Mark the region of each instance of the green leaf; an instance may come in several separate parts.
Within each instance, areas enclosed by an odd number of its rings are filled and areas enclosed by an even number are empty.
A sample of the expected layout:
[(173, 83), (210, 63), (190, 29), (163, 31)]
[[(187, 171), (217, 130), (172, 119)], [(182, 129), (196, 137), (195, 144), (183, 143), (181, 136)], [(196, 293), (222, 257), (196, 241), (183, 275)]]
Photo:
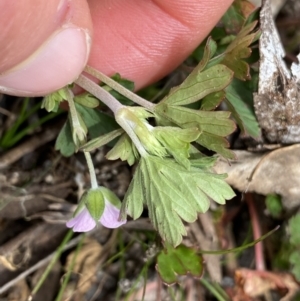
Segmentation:
[(198, 126), (201, 132), (205, 132), (224, 137), (232, 133), (235, 129), (235, 125), (233, 121), (229, 119), (230, 115), (230, 112), (220, 111), (215, 112), (205, 111), (201, 111), (190, 109), (185, 107), (169, 105), (165, 104), (158, 104), (155, 109), (155, 113), (156, 113), (168, 119), (174, 123), (180, 125), (185, 128), (194, 126)]
[(199, 65), (199, 71), (204, 69), (206, 66), (210, 58), (211, 59), (213, 57), (217, 50), (217, 43), (213, 40), (211, 36), (207, 38), (205, 45), (203, 43), (199, 46), (198, 46), (191, 56), (195, 58), (196, 60), (200, 62)]
[(96, 138), (104, 134), (112, 131), (119, 128), (119, 127), (113, 117), (98, 110), (85, 107), (77, 103), (76, 104), (75, 103), (77, 112), (78, 111), (87, 127), (90, 138)]
[(186, 231), (181, 219), (187, 222), (195, 222), (198, 212), (206, 212), (209, 207), (209, 198), (214, 200), (220, 204), (224, 204), (226, 199), (230, 199), (235, 195), (229, 185), (224, 181), (225, 175), (218, 175), (198, 168), (192, 167), (188, 170), (171, 159), (163, 159), (153, 156), (141, 157), (132, 181), (126, 194), (122, 209), (122, 215), (125, 211), (136, 220), (141, 214), (143, 209), (143, 204), (147, 205), (149, 212), (149, 216), (155, 229), (157, 229), (163, 239), (174, 246), (179, 245), (182, 240), (182, 235), (186, 235)]
[(225, 14), (222, 18), (222, 22), (223, 22), (227, 31), (227, 33), (236, 33), (240, 31), (247, 18), (255, 8), (253, 4), (251, 2), (243, 0), (235, 0), (234, 2), (229, 8)]
[(127, 162), (131, 167), (135, 162), (138, 157), (139, 159), (139, 155), (136, 149), (128, 135), (124, 133), (119, 139), (112, 149), (106, 154), (106, 158), (109, 160), (115, 160), (120, 159), (123, 161), (127, 161)]
[(134, 82), (133, 82), (127, 79), (120, 77), (122, 76), (118, 73), (117, 73), (110, 77), (112, 78), (112, 79), (127, 89), (131, 91), (135, 91), (134, 90), (135, 87)]
[(225, 92), (223, 91), (219, 91), (210, 94), (204, 97), (201, 102), (201, 105), (200, 109), (206, 111), (208, 111), (215, 110), (225, 98)]
[(300, 214), (297, 214), (290, 218), (289, 222), (290, 238), (290, 243), (295, 246), (300, 246), (300, 230), (299, 232), (300, 226)]
[(279, 218), (283, 211), (283, 208), (280, 196), (275, 194), (268, 194), (266, 197), (266, 201), (265, 199), (267, 209), (271, 215), (272, 217)]
[(157, 105), (154, 112), (161, 117), (167, 119), (175, 124), (179, 125), (184, 128), (198, 127), (201, 132), (200, 137), (196, 141), (196, 142), (209, 149), (217, 152), (227, 158), (234, 158), (234, 154), (228, 150), (229, 144), (224, 137), (232, 133), (236, 127), (233, 121), (229, 119), (231, 113), (222, 111), (213, 112), (209, 111), (199, 111), (179, 106), (175, 106), (162, 103)]
[(254, 42), (257, 36), (257, 33), (249, 33), (257, 26), (257, 20), (245, 26), (239, 33), (231, 44), (227, 48), (224, 54), (223, 53), (224, 58), (221, 63), (225, 65), (233, 71), (234, 71), (234, 76), (239, 79), (244, 81), (251, 79), (250, 72), (250, 68), (248, 63), (243, 60), (243, 59), (247, 58), (251, 55), (252, 51), (250, 47), (251, 43)]
[(43, 108), (47, 110), (49, 112), (57, 112), (59, 107), (59, 105), (63, 100), (67, 99), (65, 93), (65, 88), (60, 89), (52, 93), (45, 96), (42, 102), (41, 108)]
[(57, 111), (59, 107), (59, 102), (55, 100), (51, 93), (50, 95), (46, 95), (43, 99), (41, 107), (41, 109), (45, 109), (48, 112), (57, 112)]
[(231, 159), (235, 159), (235, 153), (228, 149), (229, 145), (228, 141), (223, 137), (209, 133), (207, 133), (203, 132), (197, 140), (196, 142), (208, 149), (213, 151), (221, 155), (226, 158)]
[(91, 108), (95, 108), (99, 106), (100, 102), (99, 100), (89, 93), (85, 92), (86, 93), (83, 93), (74, 97), (74, 101), (79, 104), (85, 107)]
[(82, 145), (80, 149), (84, 151), (90, 152), (105, 145), (109, 143), (124, 132), (123, 129), (118, 129), (113, 131), (96, 138), (93, 139), (86, 143), (87, 144)]
[[(98, 110), (85, 107), (77, 103), (75, 105), (78, 112), (78, 117), (80, 118), (80, 122), (86, 126), (89, 134), (91, 138), (97, 138), (102, 135), (112, 131), (119, 128), (113, 117), (110, 116)], [(74, 154), (76, 150), (75, 145), (73, 141), (72, 132), (71, 126), (69, 120), (68, 120), (63, 127), (60, 132), (56, 140), (55, 149), (60, 151), (62, 155), (68, 157)]]
[(260, 128), (255, 115), (253, 107), (253, 100), (252, 91), (247, 87), (245, 83), (235, 79), (231, 82), (233, 83), (225, 89), (227, 101), (228, 108), (232, 113), (242, 132), (248, 134), (257, 139), (260, 135)]
[[(134, 86), (135, 88), (134, 82), (131, 81), (121, 77), (122, 76), (118, 73), (115, 73), (111, 78), (118, 83), (127, 89), (131, 91), (134, 91)], [(130, 106), (134, 104), (131, 100), (125, 97), (116, 91), (107, 86), (102, 86), (119, 101), (123, 104), (126, 105)]]
[(164, 98), (161, 103), (173, 105), (185, 105), (190, 104), (199, 100), (209, 94), (223, 89), (230, 83), (233, 76), (233, 72), (224, 65), (216, 65), (206, 70), (202, 71), (203, 67), (200, 61), (199, 64), (186, 79), (181, 85), (172, 89), (169, 95)]
[(187, 275), (188, 273), (195, 277), (201, 277), (203, 270), (203, 259), (201, 255), (197, 254), (197, 251), (193, 248), (181, 245), (176, 248), (174, 248), (168, 244), (165, 249), (158, 254), (156, 268), (161, 277), (163, 282), (169, 285), (173, 284), (178, 281), (178, 277), (181, 275)]
[(192, 166), (208, 171), (215, 165), (217, 158), (216, 156), (212, 156), (210, 157), (205, 157), (191, 158), (190, 162)]
[(141, 107), (124, 107), (119, 109), (115, 116), (117, 121), (124, 129), (126, 128), (133, 132), (134, 135), (136, 135), (145, 151), (156, 156), (163, 157), (167, 155), (167, 151), (166, 150), (157, 139), (153, 133), (154, 127), (149, 124), (145, 118), (154, 117), (154, 115), (145, 109)]
[(217, 45), (215, 41), (210, 37), (207, 38), (206, 44), (203, 51), (203, 56), (195, 70), (190, 74), (194, 74), (199, 73), (203, 70), (204, 70), (207, 65), (207, 64), (211, 58), (212, 58), (215, 53), (217, 49)]
[(61, 151), (60, 152), (61, 154), (66, 157), (69, 157), (74, 154), (76, 149), (75, 145), (73, 141), (72, 134), (71, 126), (70, 125), (69, 120), (68, 118), (61, 130), (56, 140), (55, 146), (55, 150)]
[(155, 136), (162, 145), (166, 148), (168, 152), (178, 163), (183, 165), (185, 168), (190, 169), (190, 163), (188, 159), (190, 155), (190, 143), (196, 140), (200, 136), (200, 132), (197, 127), (193, 128), (181, 129), (182, 128), (170, 127), (167, 126), (163, 127), (155, 127), (153, 131)]

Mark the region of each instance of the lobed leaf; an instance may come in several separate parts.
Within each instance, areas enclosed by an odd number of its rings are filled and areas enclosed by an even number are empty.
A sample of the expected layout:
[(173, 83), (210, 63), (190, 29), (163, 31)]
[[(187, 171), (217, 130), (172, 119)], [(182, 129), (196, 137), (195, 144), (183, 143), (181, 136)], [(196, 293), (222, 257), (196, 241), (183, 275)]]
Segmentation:
[(95, 109), (88, 108), (76, 103), (76, 109), (81, 116), (87, 127), (88, 128), (88, 132), (91, 138), (96, 138), (106, 133), (114, 130), (119, 128), (118, 124), (116, 122), (113, 117), (112, 117), (107, 114)]
[[(143, 204), (147, 205), (149, 212), (149, 216), (154, 226), (158, 231), (163, 239), (174, 246), (179, 245), (182, 240), (182, 235), (186, 235), (186, 231), (181, 219), (187, 222), (194, 222), (197, 217), (197, 213), (207, 211), (209, 207), (209, 200), (210, 198), (221, 204), (225, 204), (225, 200), (233, 197), (234, 193), (228, 184), (224, 181), (225, 175), (219, 175), (192, 166), (189, 170), (170, 159), (162, 159), (151, 155), (141, 159), (129, 188), (125, 196), (122, 212), (126, 212), (136, 220), (141, 214), (143, 209)], [(208, 162), (209, 166), (212, 163)]]
[(231, 113), (222, 111), (213, 112), (209, 111), (199, 111), (191, 109), (185, 107), (169, 105), (164, 103), (158, 104), (155, 109), (155, 113), (160, 116), (167, 119), (173, 123), (185, 128), (198, 127), (201, 133), (196, 142), (211, 150), (215, 151), (227, 158), (234, 158), (234, 154), (230, 151), (225, 149), (229, 147), (229, 144), (224, 137), (232, 133), (236, 127), (233, 121), (229, 119)]
[(229, 8), (225, 14), (222, 18), (222, 21), (227, 31), (227, 33), (236, 33), (240, 31), (243, 26), (245, 22), (247, 17), (252, 13), (255, 8), (255, 7), (250, 1), (242, 0), (235, 0), (234, 2)]
[(197, 251), (193, 248), (181, 245), (176, 248), (174, 248), (168, 244), (165, 249), (158, 254), (156, 268), (161, 277), (163, 282), (169, 285), (173, 284), (177, 282), (180, 275), (187, 275), (188, 273), (195, 277), (201, 277), (203, 270), (203, 259), (201, 255), (197, 254)]
[(95, 108), (99, 106), (100, 102), (98, 99), (89, 93), (88, 92), (84, 92), (86, 93), (83, 93), (74, 97), (74, 101), (79, 104), (85, 107), (91, 108)]
[(61, 151), (60, 152), (61, 154), (66, 157), (69, 157), (75, 153), (76, 147), (73, 141), (72, 134), (71, 126), (68, 118), (67, 120), (63, 126), (56, 140), (55, 146), (55, 150)]
[(106, 154), (106, 158), (109, 160), (115, 160), (120, 159), (123, 161), (127, 161), (127, 162), (130, 166), (134, 164), (136, 160), (139, 156), (135, 147), (130, 139), (126, 133), (124, 133), (119, 139), (112, 149)]
[(186, 128), (190, 125), (198, 126), (201, 132), (205, 132), (213, 134), (224, 137), (232, 133), (235, 129), (235, 125), (233, 121), (229, 119), (230, 115), (230, 112), (220, 111), (214, 112), (193, 110), (185, 107), (169, 105), (165, 104), (161, 104), (156, 107), (155, 112), (160, 115), (168, 119), (174, 123)]
[(251, 55), (252, 51), (250, 46), (255, 40), (257, 36), (257, 33), (249, 33), (257, 26), (257, 21), (255, 21), (246, 25), (239, 33), (233, 41), (227, 48), (224, 54), (224, 58), (221, 62), (229, 68), (234, 71), (234, 76), (241, 80), (248, 80), (251, 78), (250, 73), (250, 67), (248, 63), (243, 60), (243, 59), (247, 58)]
[(115, 130), (106, 134), (102, 135), (99, 137), (93, 139), (88, 142), (80, 147), (81, 150), (85, 151), (90, 152), (105, 145), (109, 143), (113, 140), (119, 136), (124, 132), (123, 129), (118, 129), (116, 130)]
[(208, 111), (215, 110), (225, 98), (225, 92), (223, 91), (219, 91), (210, 94), (203, 98), (201, 102), (201, 106), (200, 109), (206, 111)]
[(255, 115), (253, 107), (252, 92), (246, 85), (245, 83), (238, 80), (234, 79), (231, 85), (226, 88), (226, 96), (228, 108), (232, 113), (237, 123), (244, 134), (248, 134), (257, 139), (260, 135), (260, 128)]
[(209, 133), (207, 133), (203, 132), (197, 140), (196, 142), (208, 149), (213, 151), (221, 155), (225, 158), (231, 159), (235, 159), (235, 155), (234, 152), (229, 149), (229, 144), (227, 140), (223, 137)]
[(207, 38), (206, 44), (204, 48), (202, 57), (197, 67), (196, 66), (197, 70), (192, 70), (194, 71), (190, 74), (192, 75), (194, 73), (198, 73), (205, 69), (209, 61), (213, 56), (215, 53), (217, 49), (217, 45), (215, 41), (210, 37)]
[[(119, 128), (119, 127), (113, 118), (106, 114), (98, 110), (88, 108), (76, 103), (76, 108), (81, 125), (87, 128), (88, 133), (91, 138), (97, 138), (102, 135), (112, 131)], [(65, 124), (62, 128), (56, 140), (55, 149), (60, 151), (62, 155), (68, 157), (74, 154), (76, 150), (76, 147), (73, 141), (71, 125), (68, 119)]]
[(201, 99), (207, 95), (214, 92), (219, 91), (223, 89), (230, 83), (233, 76), (233, 72), (228, 68), (224, 65), (219, 64), (202, 71), (203, 67), (200, 61), (200, 63), (186, 79), (181, 85), (175, 88), (171, 89), (170, 94), (163, 99), (161, 103), (173, 105), (185, 105), (193, 103)]
[(190, 143), (194, 141), (199, 137), (200, 133), (199, 129), (195, 127), (196, 128), (191, 128), (183, 129), (175, 127), (170, 127), (166, 126), (164, 127), (155, 127), (153, 131), (154, 135), (158, 140), (165, 148), (168, 152), (177, 162), (183, 166), (188, 169), (190, 168), (190, 163), (188, 159), (190, 155)]

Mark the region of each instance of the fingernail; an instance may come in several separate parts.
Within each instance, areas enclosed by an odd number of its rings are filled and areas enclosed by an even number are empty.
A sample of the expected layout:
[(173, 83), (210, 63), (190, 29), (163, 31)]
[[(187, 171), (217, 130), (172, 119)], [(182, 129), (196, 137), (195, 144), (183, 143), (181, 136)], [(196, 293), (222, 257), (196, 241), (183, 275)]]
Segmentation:
[(36, 52), (23, 62), (5, 73), (0, 75), (0, 90), (2, 93), (22, 96), (42, 96), (59, 89), (66, 85), (71, 83), (77, 78), (84, 68), (86, 64), (89, 55), (91, 43), (91, 39), (89, 33), (83, 29), (71, 27), (60, 29), (59, 32), (54, 33)]

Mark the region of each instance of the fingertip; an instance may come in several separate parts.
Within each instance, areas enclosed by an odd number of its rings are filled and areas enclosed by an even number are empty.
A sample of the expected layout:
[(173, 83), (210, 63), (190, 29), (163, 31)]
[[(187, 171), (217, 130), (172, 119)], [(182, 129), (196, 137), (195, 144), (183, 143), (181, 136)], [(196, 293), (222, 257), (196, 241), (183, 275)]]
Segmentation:
[[(38, 96), (46, 94), (56, 90), (74, 81), (82, 71), (87, 61), (91, 47), (92, 33), (92, 23), (88, 5), (86, 0), (51, 0), (47, 1), (31, 0), (19, 0), (17, 5), (12, 1), (0, 0), (0, 7), (6, 7), (5, 15), (10, 19), (4, 20), (0, 20), (0, 28), (3, 24), (3, 29), (0, 33), (0, 44), (4, 46), (0, 50), (0, 91), (9, 94), (21, 96)], [(22, 12), (17, 8), (22, 8)]]
[(163, 0), (143, 1), (138, 3), (134, 0), (115, 0), (107, 1), (89, 0), (95, 32), (93, 45), (88, 64), (108, 75), (119, 73), (124, 77), (135, 82), (136, 89), (142, 88), (158, 80), (169, 73), (182, 63), (187, 57), (209, 33), (230, 5), (233, 0)]
[(83, 70), (89, 55), (91, 44), (91, 38), (89, 32), (83, 29), (74, 27), (70, 27), (61, 30), (50, 37), (39, 49), (23, 62), (0, 76), (0, 89), (3, 93), (7, 94), (23, 96), (41, 96), (47, 94), (73, 82)]

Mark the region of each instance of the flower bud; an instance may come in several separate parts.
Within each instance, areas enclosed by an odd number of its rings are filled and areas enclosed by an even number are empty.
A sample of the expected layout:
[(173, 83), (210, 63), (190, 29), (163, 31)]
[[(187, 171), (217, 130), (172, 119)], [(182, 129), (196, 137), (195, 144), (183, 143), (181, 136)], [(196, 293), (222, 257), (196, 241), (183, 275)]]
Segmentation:
[(67, 227), (72, 228), (74, 232), (86, 232), (92, 230), (96, 225), (98, 221), (104, 226), (108, 228), (116, 228), (126, 223), (126, 220), (119, 220), (120, 213), (121, 203), (117, 196), (112, 192), (108, 189), (104, 187), (99, 187), (96, 189), (91, 189), (83, 194), (79, 205), (74, 214), (74, 216), (71, 220), (66, 223)]

